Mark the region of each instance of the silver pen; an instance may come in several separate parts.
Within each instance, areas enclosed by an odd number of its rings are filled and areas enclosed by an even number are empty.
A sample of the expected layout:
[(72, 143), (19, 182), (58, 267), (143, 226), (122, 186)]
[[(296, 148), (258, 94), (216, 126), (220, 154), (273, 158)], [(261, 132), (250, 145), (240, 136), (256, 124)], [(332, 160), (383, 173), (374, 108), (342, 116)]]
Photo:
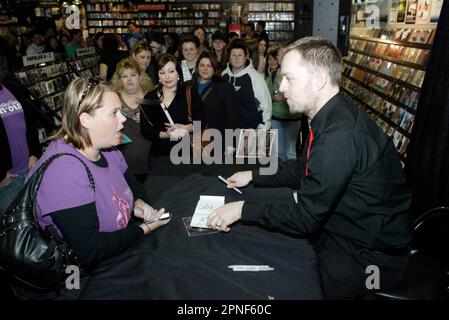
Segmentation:
[[(218, 178), (227, 185), (230, 183), (226, 180), (226, 179), (219, 175), (218, 174)], [(235, 187), (232, 188), (232, 189), (240, 194), (242, 194), (242, 191), (241, 191)]]

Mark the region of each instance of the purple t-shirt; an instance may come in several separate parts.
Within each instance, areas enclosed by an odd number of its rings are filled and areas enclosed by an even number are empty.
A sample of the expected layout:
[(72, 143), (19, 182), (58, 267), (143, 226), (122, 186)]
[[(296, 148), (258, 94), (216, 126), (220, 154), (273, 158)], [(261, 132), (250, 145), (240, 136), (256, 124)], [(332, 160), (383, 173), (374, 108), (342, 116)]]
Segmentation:
[(8, 171), (9, 173), (20, 174), (25, 173), (28, 169), (29, 150), (26, 135), (26, 124), (23, 109), (20, 103), (4, 85), (0, 91), (0, 116), (5, 128), (7, 135), (10, 148), (12, 163), (12, 168)]
[(99, 167), (76, 150), (72, 145), (64, 143), (62, 138), (51, 143), (30, 174), (34, 172), (40, 165), (52, 155), (63, 152), (74, 154), (84, 161), (92, 173), (96, 189), (94, 193), (90, 186), (86, 170), (80, 161), (70, 156), (62, 156), (51, 163), (45, 172), (37, 196), (37, 205), (36, 212), (39, 223), (42, 228), (52, 223), (50, 213), (87, 204), (95, 201), (100, 226), (98, 231), (105, 232), (111, 232), (126, 228), (130, 218), (133, 205), (133, 194), (124, 177), (127, 165), (121, 152), (116, 149), (111, 149), (101, 152), (109, 165), (105, 168)]

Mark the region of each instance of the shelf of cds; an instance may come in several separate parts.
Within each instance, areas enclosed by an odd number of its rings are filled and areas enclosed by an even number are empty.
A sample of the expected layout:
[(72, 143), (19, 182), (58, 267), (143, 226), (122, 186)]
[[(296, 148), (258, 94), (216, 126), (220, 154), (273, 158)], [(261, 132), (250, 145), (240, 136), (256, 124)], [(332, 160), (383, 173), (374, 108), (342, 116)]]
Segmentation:
[[(98, 74), (98, 66), (99, 56), (94, 54), (92, 55), (81, 56), (73, 60), (68, 60), (54, 61), (54, 55), (48, 53), (35, 56), (31, 56), (25, 57), (31, 60), (35, 58), (36, 63), (25, 67), (15, 73), (15, 77), (28, 89), (32, 100), (36, 101), (43, 113), (48, 115), (52, 120), (56, 127), (60, 126), (61, 122), (61, 109), (63, 97), (65, 89), (70, 82), (77, 77), (84, 76), (92, 77)], [(42, 128), (39, 133), (41, 143), (46, 144), (47, 134)], [(38, 60), (39, 56), (45, 57), (46, 62), (41, 63), (42, 60)]]
[(286, 1), (284, 2), (250, 2), (248, 5), (248, 21), (252, 22), (265, 21), (266, 24), (265, 29), (271, 41), (276, 42), (287, 42), (294, 39), (295, 22), (295, 1)]
[(98, 32), (124, 34), (128, 32), (126, 25), (128, 21), (136, 21), (142, 29), (156, 29), (162, 32), (167, 32), (186, 33), (190, 32), (194, 26), (203, 26), (207, 33), (212, 33), (218, 29), (220, 19), (221, 3), (196, 3), (192, 2), (174, 3), (174, 1), (162, 1), (158, 4), (154, 3), (137, 4), (127, 3), (90, 3), (86, 5), (88, 28), (90, 35)]
[(351, 29), (349, 50), (347, 55), (344, 59), (344, 69), (342, 83), (343, 92), (360, 108), (368, 114), (383, 130), (388, 136), (392, 137), (393, 142), (402, 159), (405, 160), (412, 130), (420, 91), (425, 76), (426, 68), (434, 36), (434, 29), (429, 29), (407, 27), (395, 28), (369, 29), (356, 27)]

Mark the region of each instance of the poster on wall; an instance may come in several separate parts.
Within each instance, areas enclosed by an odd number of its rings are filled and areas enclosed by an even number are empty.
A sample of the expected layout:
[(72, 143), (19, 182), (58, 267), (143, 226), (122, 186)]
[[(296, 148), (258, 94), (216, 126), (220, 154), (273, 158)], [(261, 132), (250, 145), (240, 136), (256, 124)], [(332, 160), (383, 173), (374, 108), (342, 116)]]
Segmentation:
[(415, 24), (417, 11), (417, 0), (408, 0), (407, 4), (406, 15), (405, 20), (406, 24)]
[(430, 23), (438, 23), (439, 18), (441, 10), (443, 4), (443, 0), (432, 0), (432, 2), (430, 14)]
[(398, 13), (399, 0), (392, 0), (389, 17), (389, 22), (390, 24), (394, 24), (397, 23)]
[(417, 13), (416, 20), (416, 24), (428, 24), (430, 19), (430, 8), (431, 0), (418, 0)]
[(399, 3), (397, 7), (397, 23), (403, 23), (405, 22), (406, 6), (407, 1), (405, 0), (398, 0)]

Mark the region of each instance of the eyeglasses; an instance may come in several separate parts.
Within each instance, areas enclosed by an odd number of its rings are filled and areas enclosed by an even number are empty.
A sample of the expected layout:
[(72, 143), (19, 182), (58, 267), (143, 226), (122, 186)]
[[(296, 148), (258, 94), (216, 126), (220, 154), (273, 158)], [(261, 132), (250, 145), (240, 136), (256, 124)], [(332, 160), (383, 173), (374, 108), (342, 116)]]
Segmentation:
[(88, 84), (86, 88), (84, 90), (81, 96), (80, 103), (79, 101), (79, 106), (81, 106), (84, 101), (84, 100), (91, 88), (100, 83), (100, 79), (96, 77), (93, 77), (89, 78)]

